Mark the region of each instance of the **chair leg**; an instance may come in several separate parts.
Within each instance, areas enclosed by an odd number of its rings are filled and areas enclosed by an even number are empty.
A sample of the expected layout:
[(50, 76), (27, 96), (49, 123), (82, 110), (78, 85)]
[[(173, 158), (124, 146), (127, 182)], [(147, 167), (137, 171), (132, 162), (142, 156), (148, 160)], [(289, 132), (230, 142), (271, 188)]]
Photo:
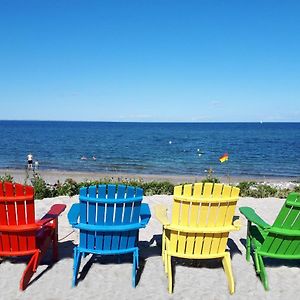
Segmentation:
[(31, 258), (26, 268), (23, 273), (22, 277), (20, 281), (20, 288), (21, 290), (25, 290), (28, 285), (29, 282), (33, 275), (36, 271), (38, 262), (40, 258), (40, 252), (37, 251)]
[(132, 275), (132, 285), (135, 289), (136, 285), (136, 274), (139, 264), (139, 258), (138, 249), (135, 249), (137, 250), (133, 252), (133, 258)]
[(162, 232), (163, 232), (162, 235), (162, 258), (164, 264), (165, 261), (165, 231), (163, 227)]
[(258, 259), (260, 267), (260, 272), (259, 274), (262, 282), (265, 289), (265, 290), (269, 290), (268, 279), (264, 264), (263, 260), (261, 255), (258, 255)]
[(168, 274), (168, 261), (169, 263), (168, 259), (168, 255), (165, 251), (164, 258), (164, 265), (165, 273)]
[(230, 255), (229, 252), (226, 252), (222, 260), (222, 262), (227, 279), (229, 287), (230, 294), (233, 294), (234, 292), (234, 280), (232, 272), (231, 261)]
[(75, 287), (77, 283), (77, 277), (79, 269), (82, 256), (82, 252), (78, 251), (77, 247), (75, 247), (74, 250), (74, 257), (73, 274), (72, 287)]
[(136, 267), (138, 270), (139, 266), (139, 249), (137, 249), (136, 252)]
[(249, 236), (247, 236), (246, 243), (246, 260), (249, 261), (250, 261), (251, 247), (251, 240)]
[(246, 260), (248, 261), (250, 260), (251, 248), (251, 237), (250, 239), (251, 232), (250, 234), (251, 223), (249, 220), (247, 223), (247, 231), (246, 246)]
[(166, 264), (168, 268), (168, 289), (169, 293), (172, 293), (173, 292), (173, 288), (172, 271), (172, 266), (171, 261), (172, 257), (170, 255), (166, 255)]
[(58, 219), (55, 219), (54, 222), (54, 229), (52, 241), (53, 245), (53, 262), (57, 262), (58, 260)]
[(258, 274), (260, 274), (261, 270), (260, 264), (259, 261), (258, 255), (256, 251), (254, 251), (254, 262), (257, 275)]

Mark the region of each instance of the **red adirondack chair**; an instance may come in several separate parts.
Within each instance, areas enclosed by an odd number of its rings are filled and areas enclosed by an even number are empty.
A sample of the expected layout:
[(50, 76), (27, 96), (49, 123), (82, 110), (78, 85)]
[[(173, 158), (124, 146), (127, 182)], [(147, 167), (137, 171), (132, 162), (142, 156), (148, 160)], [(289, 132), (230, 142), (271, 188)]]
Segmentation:
[(35, 220), (34, 199), (34, 189), (30, 186), (25, 186), (17, 183), (13, 184), (9, 182), (0, 183), (0, 257), (25, 256), (32, 255), (20, 281), (20, 289), (25, 290), (30, 280), (37, 268), (48, 247), (52, 244), (53, 248), (53, 262), (58, 260), (58, 216), (65, 210), (66, 206), (61, 204), (57, 204), (53, 205), (48, 213), (44, 217), (37, 221)]

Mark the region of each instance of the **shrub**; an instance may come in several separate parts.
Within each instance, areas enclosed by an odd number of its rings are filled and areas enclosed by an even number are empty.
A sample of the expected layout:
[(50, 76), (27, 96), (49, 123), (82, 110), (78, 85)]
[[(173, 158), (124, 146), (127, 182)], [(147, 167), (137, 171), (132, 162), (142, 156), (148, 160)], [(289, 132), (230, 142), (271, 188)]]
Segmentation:
[(200, 182), (207, 183), (220, 183), (220, 180), (218, 178), (214, 177), (207, 176), (209, 177), (207, 177)]
[(256, 183), (252, 181), (248, 181), (250, 182), (240, 182), (237, 186), (239, 189), (240, 187), (240, 196), (243, 197), (250, 196), (252, 192), (252, 191), (255, 187)]
[(286, 188), (284, 189), (280, 189), (276, 191), (275, 197), (283, 199), (287, 198), (288, 194), (292, 191), (290, 189)]
[(63, 184), (61, 184), (59, 180), (54, 186), (56, 190), (57, 195), (66, 195), (71, 196), (75, 195), (79, 193), (79, 185), (77, 182), (70, 178), (67, 178)]
[(298, 185), (294, 187), (294, 191), (300, 193), (300, 185)]
[(257, 186), (257, 194), (256, 198), (263, 198), (270, 197), (274, 197), (277, 191), (277, 189), (268, 185), (264, 184), (260, 185), (259, 183)]
[(167, 181), (162, 182), (152, 181), (150, 182), (146, 182), (140, 185), (144, 190), (144, 194), (147, 195), (153, 195), (157, 194), (159, 195), (163, 194), (167, 195), (171, 195), (173, 194), (174, 186), (173, 184)]
[(31, 178), (31, 183), (34, 188), (35, 192), (35, 198), (37, 199), (41, 199), (49, 197), (53, 197), (57, 196), (56, 190), (47, 185), (47, 184), (40, 175), (36, 173), (32, 179)]
[(286, 198), (287, 196), (291, 191), (290, 189), (286, 188), (282, 189), (270, 186), (271, 185), (257, 183), (257, 182), (250, 181), (248, 182), (241, 182), (236, 186), (241, 189), (240, 190), (240, 196), (243, 197), (265, 198), (267, 197)]
[(6, 173), (2, 176), (0, 176), (0, 181), (3, 182), (13, 182), (14, 180), (13, 181), (13, 176), (9, 174)]
[(162, 182), (153, 181), (149, 182), (143, 182), (142, 180), (124, 179), (120, 179), (116, 180), (104, 178), (97, 181), (86, 181), (78, 183), (77, 186), (78, 191), (77, 194), (79, 193), (79, 188), (84, 186), (88, 186), (102, 184), (116, 184), (116, 185), (120, 184), (134, 186), (138, 186), (142, 188), (143, 188), (145, 196), (146, 195), (162, 194), (166, 194), (168, 195), (173, 194), (174, 185), (171, 183), (166, 181)]
[[(35, 195), (36, 199), (42, 199), (44, 198), (65, 195), (71, 196), (79, 194), (80, 187), (102, 184), (121, 184), (142, 187), (145, 195), (173, 195), (174, 184), (167, 181), (160, 182), (156, 181), (145, 182), (141, 179), (133, 179), (120, 177), (116, 179), (112, 177), (107, 177), (92, 181), (88, 180), (80, 182), (77, 182), (70, 178), (66, 179), (62, 184), (59, 180), (53, 185), (47, 184), (43, 178), (38, 173), (34, 173), (33, 178), (29, 181), (35, 190)], [(252, 181), (245, 182), (240, 182), (237, 186), (240, 190), (240, 197), (249, 197), (262, 198), (269, 197), (286, 198), (287, 196), (292, 190), (286, 188), (284, 189), (276, 188), (266, 184), (263, 184)], [(220, 179), (210, 176), (208, 176), (201, 181), (204, 183), (208, 182), (215, 183), (219, 183)], [(13, 183), (13, 177), (9, 174), (0, 175), (0, 182), (8, 181)], [(293, 191), (300, 193), (300, 184), (294, 187)]]

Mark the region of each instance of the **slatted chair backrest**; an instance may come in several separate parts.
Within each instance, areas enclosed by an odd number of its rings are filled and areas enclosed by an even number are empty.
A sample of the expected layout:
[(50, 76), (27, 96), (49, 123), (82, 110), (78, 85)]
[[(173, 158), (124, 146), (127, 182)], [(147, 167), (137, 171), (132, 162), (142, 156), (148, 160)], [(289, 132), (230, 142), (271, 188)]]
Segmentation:
[(90, 250), (122, 250), (135, 247), (139, 225), (140, 211), (141, 203), (143, 196), (143, 189), (122, 185), (99, 185), (95, 186), (85, 187), (80, 189), (80, 224), (77, 226), (80, 230), (80, 247)]
[(25, 186), (17, 183), (13, 184), (9, 182), (4, 183), (0, 182), (0, 255), (10, 255), (17, 254), (17, 252), (29, 252), (36, 249), (36, 244), (35, 233), (38, 227), (35, 223), (34, 198), (34, 189), (30, 186)]
[(269, 253), (270, 254), (275, 254), (275, 256), (281, 256), (285, 257), (290, 256), (290, 258), (300, 258), (300, 193), (290, 193), (287, 198), (267, 236), (260, 250), (260, 251)]
[(172, 223), (169, 227), (171, 230), (170, 247), (171, 251), (188, 256), (214, 255), (220, 253), (224, 253), (227, 242), (229, 232), (231, 228), (236, 205), (239, 194), (238, 188), (220, 184), (204, 183), (197, 183), (193, 184), (188, 184), (174, 187), (174, 198), (172, 214)]

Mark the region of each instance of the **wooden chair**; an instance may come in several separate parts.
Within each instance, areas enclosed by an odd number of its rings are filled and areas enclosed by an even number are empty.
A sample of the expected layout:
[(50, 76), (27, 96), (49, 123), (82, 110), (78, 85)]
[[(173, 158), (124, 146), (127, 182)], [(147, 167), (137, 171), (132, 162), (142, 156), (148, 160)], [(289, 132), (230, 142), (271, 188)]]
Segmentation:
[(143, 189), (130, 186), (118, 185), (99, 185), (97, 186), (84, 187), (80, 189), (79, 203), (72, 206), (68, 214), (69, 221), (72, 226), (80, 231), (80, 238), (79, 245), (74, 248), (73, 287), (77, 282), (77, 276), (79, 269), (82, 255), (92, 254), (101, 255), (116, 255), (133, 253), (132, 284), (134, 288), (136, 285), (136, 274), (139, 263), (138, 233), (140, 228), (144, 228), (147, 224), (151, 216), (149, 208), (147, 204), (141, 203), (143, 198)]
[(58, 217), (64, 210), (66, 206), (61, 204), (53, 205), (48, 213), (42, 219), (35, 221), (34, 198), (34, 189), (30, 186), (25, 186), (20, 184), (7, 182), (4, 183), (0, 182), (0, 257), (27, 256), (31, 256), (20, 282), (20, 289), (25, 290), (30, 280), (37, 268), (48, 247), (52, 244), (53, 250), (53, 261), (57, 261), (58, 257)]
[(265, 290), (269, 290), (268, 279), (263, 260), (263, 257), (267, 257), (281, 259), (300, 259), (300, 193), (294, 193), (289, 194), (274, 223), (270, 225), (260, 218), (252, 208), (248, 207), (241, 207), (240, 212), (245, 216), (248, 221), (246, 247), (246, 258), (248, 262), (250, 260), (251, 250), (253, 250), (254, 262), (256, 271), (263, 283)]
[(239, 192), (238, 188), (221, 184), (203, 183), (189, 184), (174, 187), (174, 198), (171, 222), (167, 216), (167, 209), (162, 205), (155, 206), (155, 212), (157, 219), (163, 224), (162, 247), (162, 258), (165, 265), (165, 271), (168, 275), (169, 293), (173, 293), (173, 286), (171, 258), (176, 257), (190, 259), (209, 259), (222, 258), (223, 265), (228, 281), (230, 293), (234, 293), (234, 281), (232, 273), (230, 254), (226, 250), (227, 243), (229, 232), (240, 229), (239, 219), (232, 223)]

